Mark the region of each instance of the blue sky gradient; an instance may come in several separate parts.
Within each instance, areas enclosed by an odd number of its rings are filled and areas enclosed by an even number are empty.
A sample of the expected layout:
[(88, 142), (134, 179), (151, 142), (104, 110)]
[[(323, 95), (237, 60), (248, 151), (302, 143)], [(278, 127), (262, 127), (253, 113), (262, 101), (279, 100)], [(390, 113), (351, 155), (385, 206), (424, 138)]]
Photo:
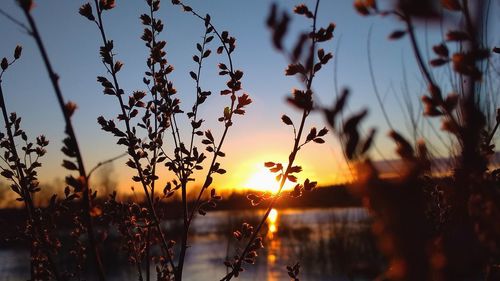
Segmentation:
[[(234, 60), (235, 68), (244, 70), (243, 87), (254, 101), (245, 117), (237, 119), (228, 139), (225, 164), (230, 175), (227, 183), (221, 176), (218, 186), (235, 185), (265, 161), (286, 161), (293, 139), (293, 133), (281, 123), (280, 116), (285, 113), (297, 122), (301, 114), (286, 104), (285, 98), (292, 88), (301, 86), (296, 78), (283, 76), (288, 61), (273, 48), (265, 22), (271, 1), (216, 0), (210, 1), (185, 1), (201, 14), (209, 13), (218, 30), (227, 30), (238, 39)], [(391, 43), (386, 38), (393, 30), (404, 28), (395, 18), (360, 17), (352, 7), (352, 1), (324, 1), (320, 3), (319, 26), (334, 22), (337, 26), (334, 40), (321, 47), (334, 52), (334, 59), (320, 72), (315, 81), (316, 102), (328, 106), (334, 101), (337, 88), (349, 87), (353, 94), (349, 102), (348, 113), (367, 107), (371, 112), (363, 127), (378, 126), (377, 149), (387, 158), (392, 158), (394, 146), (386, 137), (388, 128), (374, 94), (368, 63), (368, 38), (370, 37), (370, 51), (377, 86), (394, 127), (407, 134), (400, 102), (405, 72), (415, 111), (420, 109), (419, 97), (426, 91), (406, 38)], [(33, 13), (55, 69), (60, 76), (60, 84), (66, 99), (78, 103), (78, 109), (73, 119), (88, 170), (100, 161), (120, 154), (124, 148), (116, 145), (116, 139), (100, 129), (95, 119), (100, 115), (110, 118), (116, 117), (119, 107), (115, 98), (103, 95), (101, 86), (96, 82), (96, 76), (106, 74), (99, 56), (100, 37), (96, 26), (78, 14), (78, 9), (85, 1), (37, 1)], [(45, 133), (51, 142), (40, 173), (42, 181), (50, 181), (54, 178), (64, 178), (66, 172), (60, 165), (62, 158), (60, 150), (64, 127), (62, 116), (39, 53), (31, 37), (2, 15), (0, 21), (0, 57), (11, 56), (14, 48), (18, 43), (24, 47), (22, 58), (3, 76), (3, 86), (9, 108), (23, 117), (23, 126), (31, 137)], [(114, 40), (116, 57), (125, 63), (118, 76), (122, 86), (128, 94), (135, 90), (143, 90), (142, 76), (146, 69), (145, 60), (147, 50), (140, 38), (142, 31), (139, 15), (149, 10), (143, 1), (117, 1), (117, 7), (104, 15), (108, 38)], [(176, 68), (171, 78), (178, 90), (184, 109), (190, 108), (194, 99), (194, 85), (188, 73), (195, 65), (191, 58), (197, 51), (195, 45), (200, 40), (204, 30), (202, 22), (167, 2), (163, 1), (159, 14), (166, 26), (161, 36), (167, 41), (167, 59)], [(304, 167), (304, 174), (319, 178), (321, 183), (327, 184), (340, 180), (345, 172), (345, 165), (335, 137), (329, 134), (326, 144), (309, 146), (301, 151), (298, 160)], [(222, 112), (224, 100), (217, 94), (226, 82), (218, 77), (217, 63), (226, 59), (213, 53), (204, 66), (202, 87), (215, 93), (202, 107), (200, 113), (207, 122), (203, 125), (216, 133), (221, 132), (217, 118)], [(440, 24), (420, 24), (418, 28), (420, 44), (428, 47), (423, 54), (433, 56), (429, 46), (442, 42)], [(309, 23), (299, 17), (294, 17), (286, 42), (290, 47), (299, 31), (307, 29)], [(130, 178), (132, 172), (121, 164), (124, 160), (116, 162), (113, 175), (123, 188), (131, 184), (121, 179)], [(499, 34), (498, 1), (492, 1), (489, 29), (489, 34)], [(0, 5), (1, 9), (23, 22), (25, 18), (13, 0), (4, 0)], [(307, 126), (323, 127), (325, 123), (320, 114), (314, 114)], [(427, 126), (423, 130), (439, 151), (445, 151)], [(303, 1), (278, 1), (279, 8), (291, 11), (293, 6)], [(490, 45), (499, 45), (500, 37), (490, 38)], [(446, 71), (438, 70), (435, 77), (446, 77)], [(186, 120), (182, 120), (186, 132), (191, 129)], [(372, 151), (375, 158), (382, 158), (377, 151)], [(211, 46), (213, 52), (218, 45), (214, 42)], [(315, 1), (306, 1), (311, 7)]]

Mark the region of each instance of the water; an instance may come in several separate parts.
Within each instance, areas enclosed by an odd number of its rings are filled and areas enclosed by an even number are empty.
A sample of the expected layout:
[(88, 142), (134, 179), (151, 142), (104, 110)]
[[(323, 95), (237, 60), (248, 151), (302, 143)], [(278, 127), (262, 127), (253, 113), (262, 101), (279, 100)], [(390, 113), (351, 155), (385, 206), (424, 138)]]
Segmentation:
[[(267, 280), (271, 281), (290, 280), (285, 266), (301, 262), (301, 272), (299, 276), (302, 280), (320, 281), (327, 280), (370, 280), (379, 272), (383, 262), (376, 250), (374, 241), (369, 229), (370, 218), (363, 208), (336, 208), (334, 209), (313, 209), (301, 210), (295, 209), (279, 210), (275, 222), (268, 221), (265, 231), (265, 249), (260, 251), (255, 265), (245, 265), (245, 270), (237, 280)], [(185, 281), (219, 280), (227, 273), (223, 261), (246, 245), (240, 244), (229, 235), (244, 222), (251, 222), (254, 226), (263, 211), (218, 211), (209, 213), (204, 217), (197, 217), (193, 224), (193, 232), (190, 238), (190, 247), (187, 252), (184, 275)], [(27, 250), (13, 249), (0, 249), (0, 280), (11, 281), (19, 281), (28, 279), (29, 269), (28, 260), (29, 254)], [(108, 255), (115, 262), (105, 268), (111, 281), (120, 280), (127, 281), (138, 280), (134, 267), (128, 265), (124, 253), (121, 257), (115, 252), (104, 253), (105, 262), (110, 262)], [(152, 268), (152, 276), (155, 277), (155, 272)]]

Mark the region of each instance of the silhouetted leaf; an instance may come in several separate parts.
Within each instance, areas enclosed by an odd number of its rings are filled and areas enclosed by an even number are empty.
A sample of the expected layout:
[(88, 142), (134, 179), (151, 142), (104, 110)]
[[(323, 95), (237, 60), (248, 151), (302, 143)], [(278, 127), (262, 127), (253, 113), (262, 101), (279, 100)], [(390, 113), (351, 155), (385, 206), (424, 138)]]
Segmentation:
[(287, 125), (293, 125), (293, 123), (291, 119), (286, 115), (282, 115), (281, 119), (283, 122), (284, 123)]
[(18, 45), (17, 45), (14, 51), (14, 57), (15, 59), (19, 59), (21, 55), (22, 51), (22, 46)]
[(364, 142), (360, 152), (362, 155), (366, 153), (369, 149), (371, 146), (373, 142), (374, 137), (376, 133), (376, 129), (372, 128), (370, 130), (366, 139)]
[(72, 162), (67, 160), (63, 160), (63, 162), (62, 166), (69, 170), (78, 170), (78, 168), (76, 164)]
[(1, 62), (0, 65), (2, 70), (6, 70), (8, 68), (9, 64), (8, 60), (4, 57)]
[(461, 31), (449, 31), (446, 35), (447, 41), (463, 41), (470, 40), (470, 36), (465, 32)]
[(275, 165), (275, 163), (273, 162), (266, 162), (265, 161), (264, 166), (269, 168), (271, 167), (274, 167)]
[(387, 37), (391, 40), (396, 40), (402, 38), (407, 33), (406, 30), (397, 30), (393, 32)]
[(191, 71), (189, 73), (192, 79), (197, 80), (197, 76), (195, 72)]
[(414, 151), (410, 143), (398, 133), (395, 131), (390, 131), (389, 136), (396, 142), (397, 146), (397, 147), (396, 151), (401, 158), (406, 159), (413, 159), (414, 157)]
[(441, 43), (441, 44), (433, 46), (433, 50), (438, 56), (445, 57), (447, 58), (449, 55), (449, 51), (447, 47), (444, 43)]

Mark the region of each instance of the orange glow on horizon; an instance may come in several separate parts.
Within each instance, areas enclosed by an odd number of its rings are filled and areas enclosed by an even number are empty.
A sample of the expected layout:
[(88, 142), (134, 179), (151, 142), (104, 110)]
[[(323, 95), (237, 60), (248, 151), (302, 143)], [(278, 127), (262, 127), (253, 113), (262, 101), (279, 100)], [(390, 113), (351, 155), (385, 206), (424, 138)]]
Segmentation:
[[(276, 180), (276, 176), (280, 173), (271, 173), (268, 169), (264, 167), (262, 163), (259, 163), (256, 167), (254, 171), (250, 173), (248, 177), (242, 181), (241, 187), (245, 189), (249, 189), (253, 190), (266, 192), (277, 193), (279, 189), (280, 182)], [(287, 181), (284, 186), (284, 190), (293, 188), (293, 183)]]

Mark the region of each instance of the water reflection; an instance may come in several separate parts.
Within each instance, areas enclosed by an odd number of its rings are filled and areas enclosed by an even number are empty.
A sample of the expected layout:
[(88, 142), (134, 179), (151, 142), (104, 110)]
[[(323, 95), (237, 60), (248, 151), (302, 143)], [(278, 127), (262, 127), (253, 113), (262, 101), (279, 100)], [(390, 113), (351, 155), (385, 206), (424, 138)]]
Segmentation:
[(268, 218), (267, 217), (268, 229), (267, 236), (268, 240), (267, 259), (267, 281), (275, 281), (279, 280), (280, 271), (276, 262), (277, 260), (278, 252), (281, 247), (280, 240), (277, 235), (278, 229), (278, 217), (279, 215), (277, 210), (273, 208), (270, 212)]
[[(370, 220), (366, 211), (360, 208), (346, 208), (342, 209), (312, 209), (304, 210), (296, 209), (272, 210), (266, 224), (268, 229), (264, 240), (265, 248), (260, 251), (255, 265), (245, 265), (245, 272), (237, 279), (241, 281), (262, 280), (290, 280), (285, 267), (299, 261), (301, 265), (300, 280), (316, 281), (372, 280), (380, 272), (381, 264), (380, 256), (375, 249), (375, 244), (369, 228)], [(185, 281), (218, 280), (227, 273), (223, 263), (225, 259), (240, 251), (246, 245), (240, 243), (231, 235), (234, 230), (239, 228), (244, 221), (256, 225), (264, 213), (261, 209), (251, 211), (225, 211), (213, 212), (194, 221), (190, 249), (186, 255)], [(127, 261), (125, 254), (119, 250), (120, 240), (108, 240), (107, 247), (102, 249), (106, 269), (110, 274), (108, 281), (130, 281), (137, 280), (137, 274)], [(20, 281), (27, 280), (29, 273), (29, 263), (24, 262), (29, 254), (25, 249), (0, 249), (0, 280)], [(182, 221), (170, 223), (164, 227), (169, 229), (169, 233), (176, 233), (182, 226)], [(90, 276), (87, 280), (97, 280)], [(152, 266), (151, 271), (154, 275), (155, 270)], [(109, 239), (116, 239), (111, 235)]]
[(271, 210), (267, 219), (268, 227), (268, 234), (267, 232), (268, 239), (274, 239), (276, 234), (278, 230), (278, 212), (275, 208), (271, 209)]

